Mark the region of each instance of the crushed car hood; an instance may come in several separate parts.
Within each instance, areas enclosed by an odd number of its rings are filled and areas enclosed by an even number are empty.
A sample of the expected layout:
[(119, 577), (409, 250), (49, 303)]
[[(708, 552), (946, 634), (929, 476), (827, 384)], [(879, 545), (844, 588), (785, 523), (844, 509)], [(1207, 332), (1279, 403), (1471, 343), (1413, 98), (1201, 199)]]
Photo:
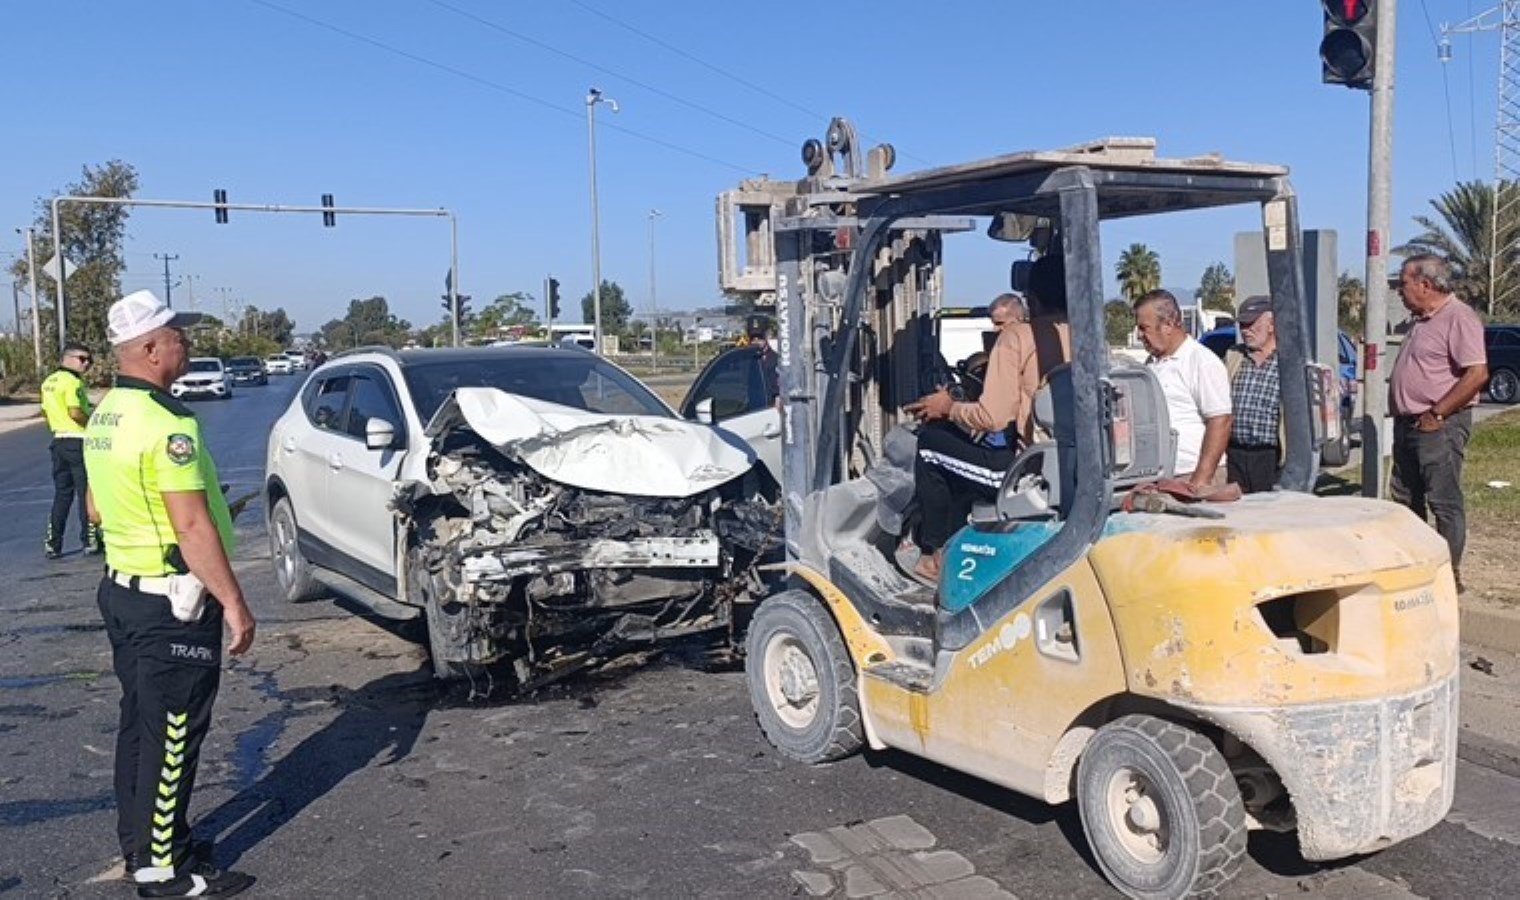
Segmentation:
[(718, 486), (746, 473), (753, 465), (753, 452), (726, 439), (720, 432), (707, 426), (678, 419), (653, 416), (599, 414), (508, 393), (495, 388), (461, 387), (442, 405), (425, 430), (432, 439), (464, 424), (498, 449), (547, 478), (579, 488), (618, 494), (657, 497), (687, 497)]

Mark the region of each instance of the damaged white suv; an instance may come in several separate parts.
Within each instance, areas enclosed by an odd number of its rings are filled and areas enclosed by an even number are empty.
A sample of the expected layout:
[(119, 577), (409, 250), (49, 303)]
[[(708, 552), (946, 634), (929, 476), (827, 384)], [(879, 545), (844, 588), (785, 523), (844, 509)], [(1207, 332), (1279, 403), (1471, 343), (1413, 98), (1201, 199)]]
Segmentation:
[(639, 645), (733, 627), (733, 602), (777, 528), (774, 512), (754, 495), (753, 453), (740, 441), (706, 425), (680, 419), (657, 395), (621, 369), (579, 348), (501, 347), (470, 350), (366, 351), (345, 355), (318, 369), (273, 428), (268, 444), (266, 488), (272, 556), (280, 589), (290, 601), (313, 598), (328, 586), (393, 618), (425, 617), (434, 670), (442, 678), (473, 676), (487, 663), (510, 660), (520, 687), (531, 687)]

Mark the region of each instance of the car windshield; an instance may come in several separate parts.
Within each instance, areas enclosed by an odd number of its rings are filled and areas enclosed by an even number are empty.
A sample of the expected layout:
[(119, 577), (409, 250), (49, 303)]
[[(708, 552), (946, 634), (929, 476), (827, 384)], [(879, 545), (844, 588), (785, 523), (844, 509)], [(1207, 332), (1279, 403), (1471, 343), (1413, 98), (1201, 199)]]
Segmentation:
[(228, 363), (229, 367), (245, 368), (258, 367), (260, 362), (255, 358), (249, 357), (236, 357), (231, 359)]
[(288, 362), (287, 358), (283, 356), (270, 356), (267, 361), (272, 362), (281, 363)]
[(220, 361), (216, 360), (202, 359), (197, 360), (191, 360), (189, 366), (189, 371), (193, 373), (209, 373), (220, 372), (222, 368)]
[(647, 387), (622, 371), (589, 353), (505, 353), (498, 356), (451, 358), (447, 356), (407, 363), (404, 374), (422, 421), (430, 420), (444, 400), (458, 387), (478, 386), (499, 388), (505, 392), (596, 413), (671, 417), (671, 412)]

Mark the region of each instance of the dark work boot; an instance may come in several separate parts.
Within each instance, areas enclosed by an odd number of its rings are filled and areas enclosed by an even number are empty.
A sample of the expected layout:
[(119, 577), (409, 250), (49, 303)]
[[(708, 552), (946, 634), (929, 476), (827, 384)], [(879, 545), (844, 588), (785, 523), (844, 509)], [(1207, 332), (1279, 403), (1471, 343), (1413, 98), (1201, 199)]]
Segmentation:
[(175, 878), (162, 881), (136, 883), (139, 898), (148, 898), (231, 896), (241, 892), (251, 886), (255, 880), (252, 876), (239, 872), (218, 870), (208, 862), (191, 861), (180, 869)]

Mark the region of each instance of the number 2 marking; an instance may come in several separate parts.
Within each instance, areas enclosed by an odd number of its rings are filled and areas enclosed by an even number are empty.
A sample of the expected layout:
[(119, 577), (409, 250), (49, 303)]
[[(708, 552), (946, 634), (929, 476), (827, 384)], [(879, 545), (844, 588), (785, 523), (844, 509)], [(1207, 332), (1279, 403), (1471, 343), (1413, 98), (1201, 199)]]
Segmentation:
[(973, 557), (966, 557), (961, 560), (960, 570), (957, 576), (959, 580), (966, 581), (972, 581), (976, 566), (977, 560)]

